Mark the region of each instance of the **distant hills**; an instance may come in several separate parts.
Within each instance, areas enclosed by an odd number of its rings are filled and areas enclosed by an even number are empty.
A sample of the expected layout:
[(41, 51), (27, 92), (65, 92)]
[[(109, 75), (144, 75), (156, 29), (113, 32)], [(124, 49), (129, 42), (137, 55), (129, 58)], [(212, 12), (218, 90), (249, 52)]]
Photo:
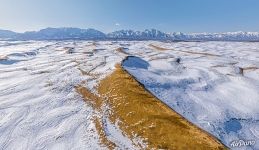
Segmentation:
[(166, 33), (155, 29), (148, 29), (143, 31), (125, 30), (121, 30), (113, 32), (106, 34), (100, 31), (93, 29), (68, 28), (67, 28), (48, 28), (37, 31), (34, 31), (21, 33), (17, 33), (12, 31), (4, 30), (0, 30), (0, 39), (5, 40), (69, 40), (73, 39), (92, 40), (161, 40), (184, 41), (259, 41), (259, 32), (237, 32), (215, 33), (201, 33), (187, 34), (179, 32), (170, 33)]
[(107, 36), (103, 33), (97, 30), (92, 29), (88, 29), (70, 28), (48, 28), (37, 31), (28, 32), (22, 33), (17, 33), (10, 31), (4, 30), (0, 30), (0, 38), (4, 39), (17, 40), (57, 40), (76, 39), (105, 39), (106, 37)]
[(0, 30), (0, 39), (3, 38), (1, 39), (11, 38), (15, 37), (17, 33), (7, 30)]

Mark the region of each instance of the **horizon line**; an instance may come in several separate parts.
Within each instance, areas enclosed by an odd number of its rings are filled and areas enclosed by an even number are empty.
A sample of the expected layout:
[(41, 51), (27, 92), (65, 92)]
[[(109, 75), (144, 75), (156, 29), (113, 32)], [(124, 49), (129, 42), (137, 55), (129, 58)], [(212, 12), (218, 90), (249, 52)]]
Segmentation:
[(105, 34), (108, 34), (113, 32), (125, 30), (128, 31), (126, 30), (131, 30), (135, 32), (138, 31), (142, 32), (146, 30), (154, 30), (152, 29), (156, 30), (161, 31), (161, 32), (170, 34), (171, 33), (176, 33), (193, 34), (203, 34), (201, 33), (215, 34), (232, 33), (244, 32), (247, 33), (259, 33), (259, 31), (245, 31), (241, 30), (235, 31), (227, 31), (223, 32), (225, 31), (217, 32), (190, 32), (174, 31), (166, 32), (160, 29), (154, 28), (149, 28), (141, 30), (137, 29), (120, 29), (109, 32), (105, 32), (101, 30), (94, 28), (91, 27), (89, 28), (73, 27), (65, 26), (63, 27), (48, 27), (42, 28), (35, 30), (30, 30), (19, 32), (21, 31), (17, 31), (10, 29), (6, 29), (0, 28), (0, 30), (10, 31), (13, 32), (21, 34), (28, 32), (38, 32), (42, 30), (50, 28), (55, 29), (69, 28), (78, 29), (86, 30), (89, 29), (93, 29), (101, 32)]

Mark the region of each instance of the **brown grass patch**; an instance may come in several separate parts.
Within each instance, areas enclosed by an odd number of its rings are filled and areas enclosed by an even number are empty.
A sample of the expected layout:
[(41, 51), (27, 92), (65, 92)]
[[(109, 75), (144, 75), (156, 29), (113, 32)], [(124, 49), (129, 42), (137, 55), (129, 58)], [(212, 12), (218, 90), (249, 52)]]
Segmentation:
[(125, 134), (132, 139), (136, 136), (143, 138), (147, 144), (149, 149), (197, 149), (201, 150), (214, 149), (227, 149), (218, 140), (211, 135), (193, 125), (155, 97), (151, 93), (147, 92), (143, 86), (139, 83), (118, 64), (115, 71), (109, 76), (100, 82), (98, 89), (100, 96), (95, 95), (85, 88), (81, 87), (77, 87), (78, 92), (83, 95), (84, 99), (91, 102), (95, 108), (100, 109), (102, 105), (108, 105), (110, 108), (109, 118), (113, 124), (116, 120), (120, 120), (119, 126), (124, 133)]

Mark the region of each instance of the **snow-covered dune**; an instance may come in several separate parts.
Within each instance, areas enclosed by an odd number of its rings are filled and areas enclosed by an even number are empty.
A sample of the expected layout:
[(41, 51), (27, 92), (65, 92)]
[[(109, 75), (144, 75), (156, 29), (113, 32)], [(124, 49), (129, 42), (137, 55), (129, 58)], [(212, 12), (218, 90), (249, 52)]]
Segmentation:
[[(219, 138), (229, 147), (232, 141), (241, 139), (259, 141), (259, 108), (259, 53), (259, 43), (241, 43), (219, 42), (209, 42), (201, 43), (197, 42), (187, 43), (171, 43), (147, 42), (140, 44), (132, 45), (127, 52), (139, 57), (129, 57), (123, 64), (124, 68), (139, 80), (149, 90), (160, 99), (172, 108), (189, 120)], [(254, 148), (259, 149), (258, 141)]]
[[(123, 64), (124, 68), (141, 82), (157, 97), (190, 121), (219, 138), (229, 147), (231, 141), (239, 139), (259, 140), (259, 108), (259, 43), (225, 42), (189, 42), (167, 43), (151, 41), (101, 41), (97, 42), (91, 41), (1, 41), (0, 46), (0, 149), (107, 149), (100, 141), (100, 135), (92, 118), (99, 115), (89, 103), (85, 102), (75, 87), (79, 85), (95, 93), (99, 82), (114, 71), (116, 64), (121, 62), (126, 56), (131, 55)], [(108, 123), (104, 131), (108, 133), (108, 139), (117, 145), (117, 149), (137, 149), (132, 142), (133, 140), (126, 137), (118, 127)], [(259, 148), (258, 141), (254, 148)]]
[[(0, 47), (0, 53), (4, 58), (0, 59), (0, 149), (95, 149), (106, 149), (99, 141), (99, 135), (93, 122), (92, 118), (96, 115), (91, 106), (85, 102), (77, 92), (74, 87), (87, 81), (86, 87), (93, 88), (101, 78), (112, 71), (114, 64), (120, 62), (122, 58), (120, 56), (113, 53), (113, 46), (106, 43), (99, 45), (92, 42), (17, 42), (17, 46), (10, 43)], [(82, 75), (82, 71), (95, 74), (99, 73), (98, 78), (88, 75)]]

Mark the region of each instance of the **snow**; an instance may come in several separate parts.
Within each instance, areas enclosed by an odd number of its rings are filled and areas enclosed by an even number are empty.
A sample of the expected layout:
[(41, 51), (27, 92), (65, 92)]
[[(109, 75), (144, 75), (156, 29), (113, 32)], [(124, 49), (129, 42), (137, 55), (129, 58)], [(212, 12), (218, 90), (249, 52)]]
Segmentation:
[[(120, 63), (127, 55), (115, 50), (121, 46), (125, 52), (132, 56), (123, 62), (123, 67), (140, 81), (150, 91), (162, 101), (193, 123), (217, 137), (228, 147), (233, 140), (244, 139), (259, 141), (259, 99), (259, 68), (259, 47), (259, 43), (247, 42), (178, 42), (134, 41), (6, 41), (0, 41), (0, 149), (45, 149), (107, 149), (100, 143), (98, 133), (92, 120), (94, 116), (98, 116), (91, 106), (83, 100), (74, 87), (80, 84), (94, 92), (98, 82), (110, 74), (115, 68), (115, 64)], [(109, 139), (117, 145), (119, 149), (137, 149), (134, 145), (141, 143), (142, 139), (130, 139), (124, 135), (117, 125), (112, 124), (107, 117), (101, 116)], [(149, 44), (169, 49), (170, 50), (157, 50)], [(259, 148), (258, 142), (255, 143), (254, 150)], [(250, 68), (245, 69), (241, 72), (242, 68)]]
[[(43, 42), (31, 41), (29, 42), (17, 42), (14, 46), (11, 42), (0, 47), (0, 54), (7, 56), (6, 60), (0, 60), (0, 149), (30, 149), (107, 149), (99, 142), (99, 135), (92, 120), (96, 113), (90, 105), (84, 102), (80, 95), (76, 92), (74, 86), (81, 85), (91, 89), (99, 83), (97, 82), (113, 71), (116, 63), (120, 62), (123, 57), (117, 54), (113, 45), (107, 45), (111, 42), (104, 42), (95, 48), (91, 41), (65, 42)], [(122, 149), (135, 147), (127, 137), (122, 138), (122, 131), (114, 127), (110, 124), (111, 131), (117, 145)], [(90, 76), (84, 75), (77, 69), (80, 68), (85, 71), (90, 71), (94, 74), (101, 73), (97, 80)], [(74, 47), (73, 53), (67, 53), (66, 47)], [(93, 52), (93, 49), (104, 49), (102, 50)], [(26, 55), (34, 51), (33, 55)], [(84, 84), (83, 85), (83, 81), (88, 81)], [(10, 60), (14, 61), (11, 64)]]
[[(218, 42), (193, 42), (165, 43), (152, 41), (130, 46), (128, 52), (137, 57), (130, 58), (124, 61), (124, 68), (130, 73), (137, 78), (137, 80), (144, 84), (147, 89), (172, 108), (189, 120), (217, 137), (226, 145), (230, 146), (231, 141), (241, 139), (253, 139), (257, 141), (259, 136), (258, 132), (259, 118), (259, 78), (258, 69), (246, 71), (242, 75), (235, 71), (239, 67), (252, 66), (259, 67), (259, 43)], [(167, 51), (155, 50), (147, 46), (142, 46), (151, 44), (165, 48), (172, 49)], [(216, 54), (214, 57), (205, 53)], [(180, 57), (180, 63), (175, 62)], [(259, 148), (258, 142), (254, 148)], [(141, 67), (143, 63), (147, 67)], [(200, 52), (195, 54), (190, 52)]]

